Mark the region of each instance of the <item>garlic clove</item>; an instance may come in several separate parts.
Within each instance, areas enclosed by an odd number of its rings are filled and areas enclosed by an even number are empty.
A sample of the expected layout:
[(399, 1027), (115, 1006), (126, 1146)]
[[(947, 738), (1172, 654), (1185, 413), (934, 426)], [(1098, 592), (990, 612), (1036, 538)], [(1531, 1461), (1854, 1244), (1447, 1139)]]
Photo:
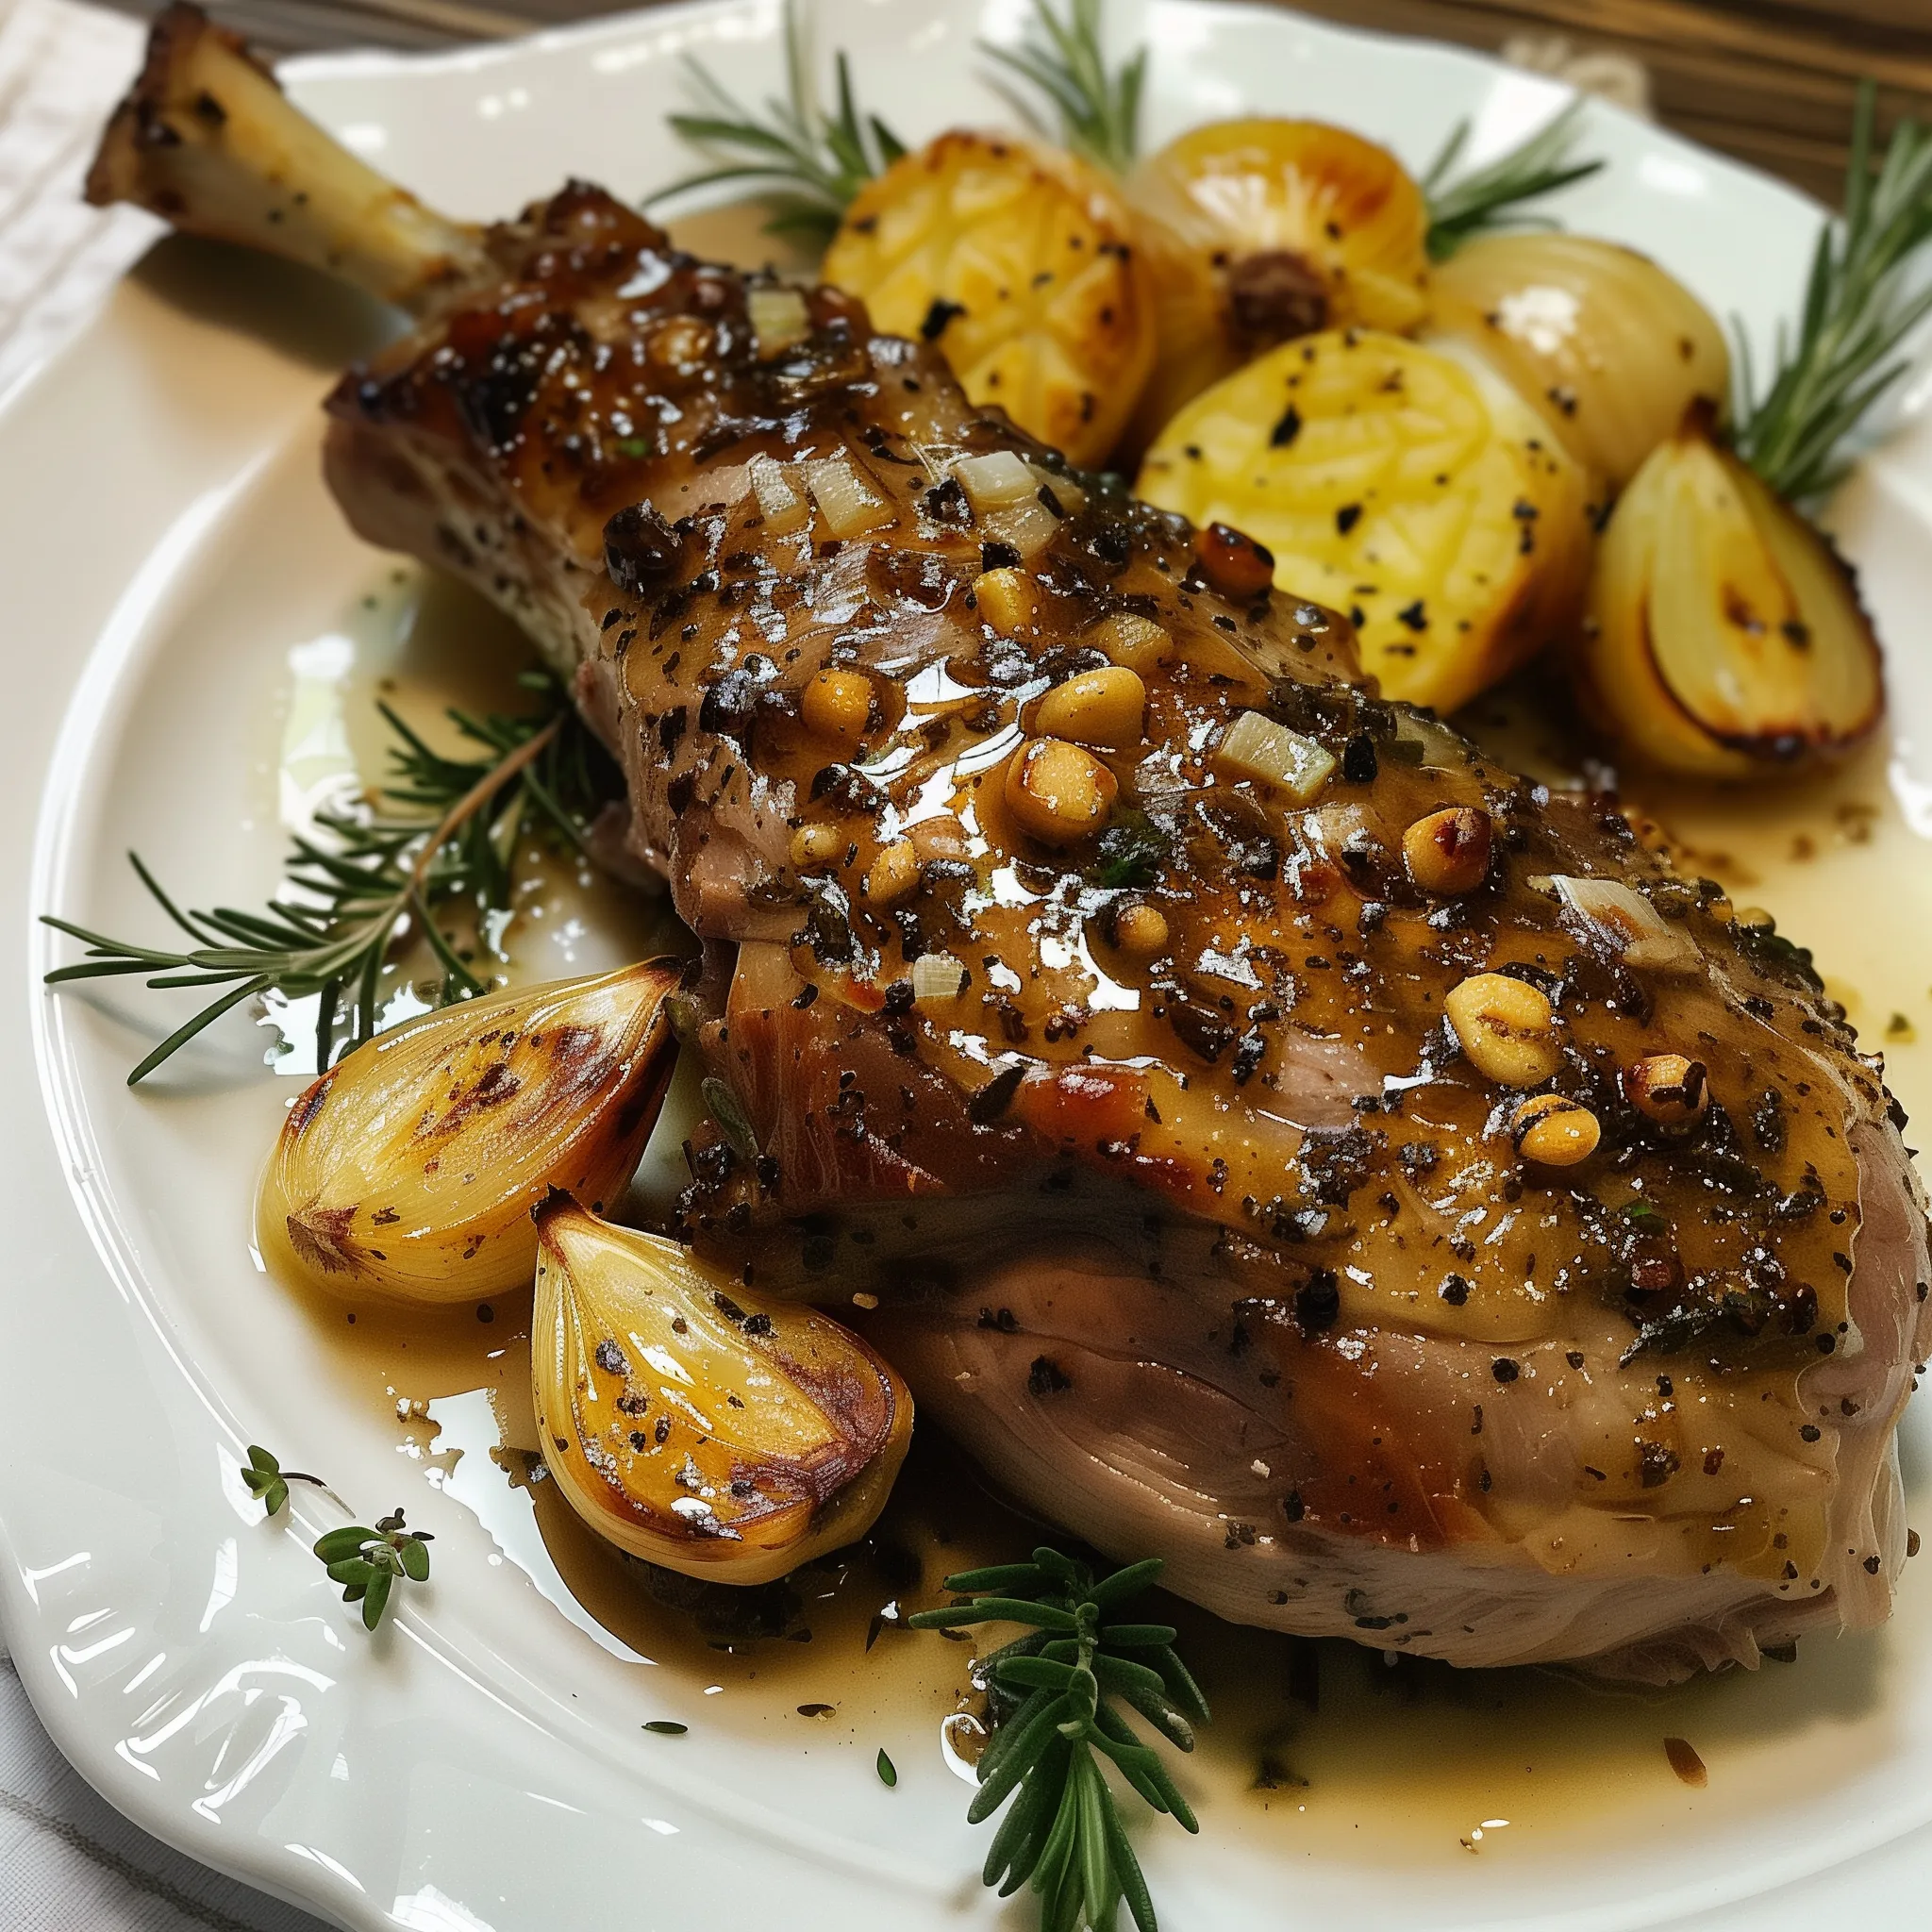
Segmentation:
[(365, 1042), (315, 1082), (290, 1109), (260, 1184), (257, 1243), (273, 1273), (345, 1296), (377, 1295), (425, 1303), (462, 1302), (523, 1286), (535, 1263), (536, 1239), (529, 1211), (555, 1186), (609, 1201), (629, 1180), (656, 1119), (675, 1054), (663, 1004), (680, 982), (681, 962), (660, 958), (598, 977), (525, 987), (444, 1009)]
[(684, 1574), (739, 1585), (763, 1583), (865, 1534), (881, 1510), (909, 1444), (913, 1404), (905, 1384), (858, 1337), (807, 1306), (757, 1300), (671, 1241), (602, 1222), (572, 1199), (555, 1194), (537, 1213), (538, 1256), (532, 1337), (533, 1388), (543, 1454), (563, 1495), (591, 1527), (632, 1555)]
[(1822, 536), (1712, 436), (1695, 414), (1648, 458), (1617, 505), (1600, 542), (1590, 592), (1588, 626), (1575, 664), (1584, 705), (1633, 752), (1656, 766), (1691, 775), (1745, 778), (1838, 755), (1870, 733), (1883, 712), (1880, 648), (1850, 576)]

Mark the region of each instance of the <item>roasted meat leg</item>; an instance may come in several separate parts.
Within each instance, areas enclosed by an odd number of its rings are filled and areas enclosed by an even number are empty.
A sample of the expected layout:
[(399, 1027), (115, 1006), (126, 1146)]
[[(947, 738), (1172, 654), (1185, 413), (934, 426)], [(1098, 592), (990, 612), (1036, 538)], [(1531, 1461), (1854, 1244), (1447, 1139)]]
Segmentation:
[(308, 129), (233, 42), (177, 8), (104, 146), (93, 192), (140, 200), (177, 224), (330, 264), (415, 311), (418, 325), (329, 398), (327, 479), (358, 532), (460, 575), (525, 625), (624, 764), (634, 843), (708, 947), (693, 1012), (699, 1047), (748, 1122), (696, 1140), (687, 1234), (766, 1289), (877, 1308), (868, 1326), (938, 1419), (1028, 1505), (1116, 1557), (1165, 1557), (1174, 1587), (1231, 1619), (1478, 1664), (1564, 1659), (1657, 1679), (1884, 1619), (1906, 1546), (1893, 1434), (1931, 1324), (1924, 1203), (1880, 1077), (1798, 952), (1648, 849), (1611, 798), (1524, 782), (1431, 717), (1382, 702), (1359, 680), (1345, 623), (1278, 593), (1242, 540), (1158, 515), (968, 404), (933, 348), (874, 334), (856, 302), (693, 261), (624, 203), (580, 183), (483, 232), (438, 221)]

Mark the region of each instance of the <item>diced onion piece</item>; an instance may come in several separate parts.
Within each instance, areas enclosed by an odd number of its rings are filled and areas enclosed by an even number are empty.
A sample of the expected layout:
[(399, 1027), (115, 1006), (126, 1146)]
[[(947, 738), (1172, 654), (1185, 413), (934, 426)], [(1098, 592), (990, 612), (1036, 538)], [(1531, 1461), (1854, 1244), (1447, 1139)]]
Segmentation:
[(749, 466), (751, 485), (758, 502), (765, 529), (773, 535), (786, 535), (805, 526), (809, 517), (808, 506), (793, 483), (788, 468), (765, 454), (754, 456)]
[(1702, 953), (1687, 932), (1666, 921), (1652, 903), (1629, 885), (1614, 880), (1558, 875), (1549, 880), (1567, 907), (1579, 915), (1618, 948), (1625, 965), (1674, 973), (1694, 971), (1702, 964)]
[(811, 326), (804, 295), (795, 288), (775, 284), (754, 284), (747, 290), (747, 308), (753, 331), (757, 355), (761, 359), (770, 359), (810, 336)]
[(1006, 508), (988, 513), (979, 520), (981, 537), (1004, 542), (1020, 551), (1024, 557), (1031, 558), (1051, 541), (1060, 522), (1034, 495)]
[(808, 486), (832, 535), (841, 539), (858, 535), (890, 522), (893, 514), (890, 504), (844, 455), (807, 460), (803, 465)]
[(952, 473), (958, 481), (974, 509), (983, 512), (1008, 508), (1036, 495), (1041, 484), (1031, 467), (1014, 451), (1004, 450), (964, 458), (954, 465)]
[(1298, 802), (1307, 802), (1320, 791), (1335, 769), (1336, 759), (1321, 743), (1294, 732), (1255, 710), (1242, 711), (1223, 738), (1214, 755), (1215, 764), (1231, 775), (1259, 780), (1282, 791)]
[(1035, 465), (1028, 465), (1034, 482), (1036, 497), (1041, 490), (1049, 491), (1064, 512), (1071, 515), (1086, 504), (1086, 491), (1069, 476), (1054, 475)]
[(912, 962), (910, 977), (915, 1000), (921, 1003), (957, 998), (962, 991), (966, 977), (966, 970), (958, 958), (947, 953), (924, 953)]

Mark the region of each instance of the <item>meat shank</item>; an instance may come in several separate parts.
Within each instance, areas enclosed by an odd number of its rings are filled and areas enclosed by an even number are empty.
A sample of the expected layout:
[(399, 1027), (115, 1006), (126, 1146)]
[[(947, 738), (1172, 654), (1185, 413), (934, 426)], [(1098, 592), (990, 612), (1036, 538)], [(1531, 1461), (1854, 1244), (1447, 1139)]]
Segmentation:
[[(1561, 1660), (1659, 1681), (1884, 1619), (1907, 1546), (1894, 1431), (1929, 1334), (1924, 1204), (1881, 1077), (1798, 952), (1650, 849), (1611, 797), (1531, 784), (1361, 681), (1343, 620), (1253, 583), (1240, 543), (1149, 509), (968, 404), (934, 348), (873, 333), (856, 301), (693, 260), (628, 206), (582, 182), (483, 230), (439, 219), (306, 124), (234, 40), (176, 7), (105, 142), (90, 191), (342, 273), (413, 313), (413, 327), (328, 399), (327, 481), (358, 533), (461, 576), (526, 627), (624, 765), (634, 845), (706, 946), (694, 1038), (757, 1142), (708, 1126), (694, 1140), (685, 1233), (764, 1290), (878, 1308), (866, 1324), (924, 1406), (1024, 1503), (1115, 1557), (1164, 1557), (1170, 1585), (1229, 1619), (1480, 1665)], [(1014, 792), (1047, 699), (1085, 675), (1125, 668), (1141, 682), (1139, 728), (1056, 768), (1075, 801)], [(1444, 1018), (1451, 990), (1483, 974), (1534, 989), (1552, 1012), (1546, 1077), (1499, 1085)], [(1487, 822), (1488, 865), (1466, 891), (1424, 891), (1404, 853), (1409, 826), (1457, 807)], [(1602, 1141), (1574, 1166), (1524, 1158), (1515, 1130), (1524, 1090), (1587, 1107)], [(1673, 1124), (1638, 1105), (1631, 1069), (1667, 1053), (1699, 1067), (1699, 1110)], [(1305, 770), (1259, 774), (1229, 751), (1245, 715), (1278, 730)]]

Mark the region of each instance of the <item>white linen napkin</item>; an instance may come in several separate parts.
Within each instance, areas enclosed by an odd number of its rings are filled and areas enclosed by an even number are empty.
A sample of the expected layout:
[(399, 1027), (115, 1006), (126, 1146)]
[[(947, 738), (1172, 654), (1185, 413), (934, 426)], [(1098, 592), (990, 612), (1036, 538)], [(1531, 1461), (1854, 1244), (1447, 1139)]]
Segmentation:
[(145, 31), (138, 21), (67, 0), (0, 0), (0, 398), (4, 398), (92, 314), (113, 282), (144, 250), (160, 229), (154, 218), (133, 208), (93, 209), (80, 199), (80, 185), (105, 117), (138, 68)]

